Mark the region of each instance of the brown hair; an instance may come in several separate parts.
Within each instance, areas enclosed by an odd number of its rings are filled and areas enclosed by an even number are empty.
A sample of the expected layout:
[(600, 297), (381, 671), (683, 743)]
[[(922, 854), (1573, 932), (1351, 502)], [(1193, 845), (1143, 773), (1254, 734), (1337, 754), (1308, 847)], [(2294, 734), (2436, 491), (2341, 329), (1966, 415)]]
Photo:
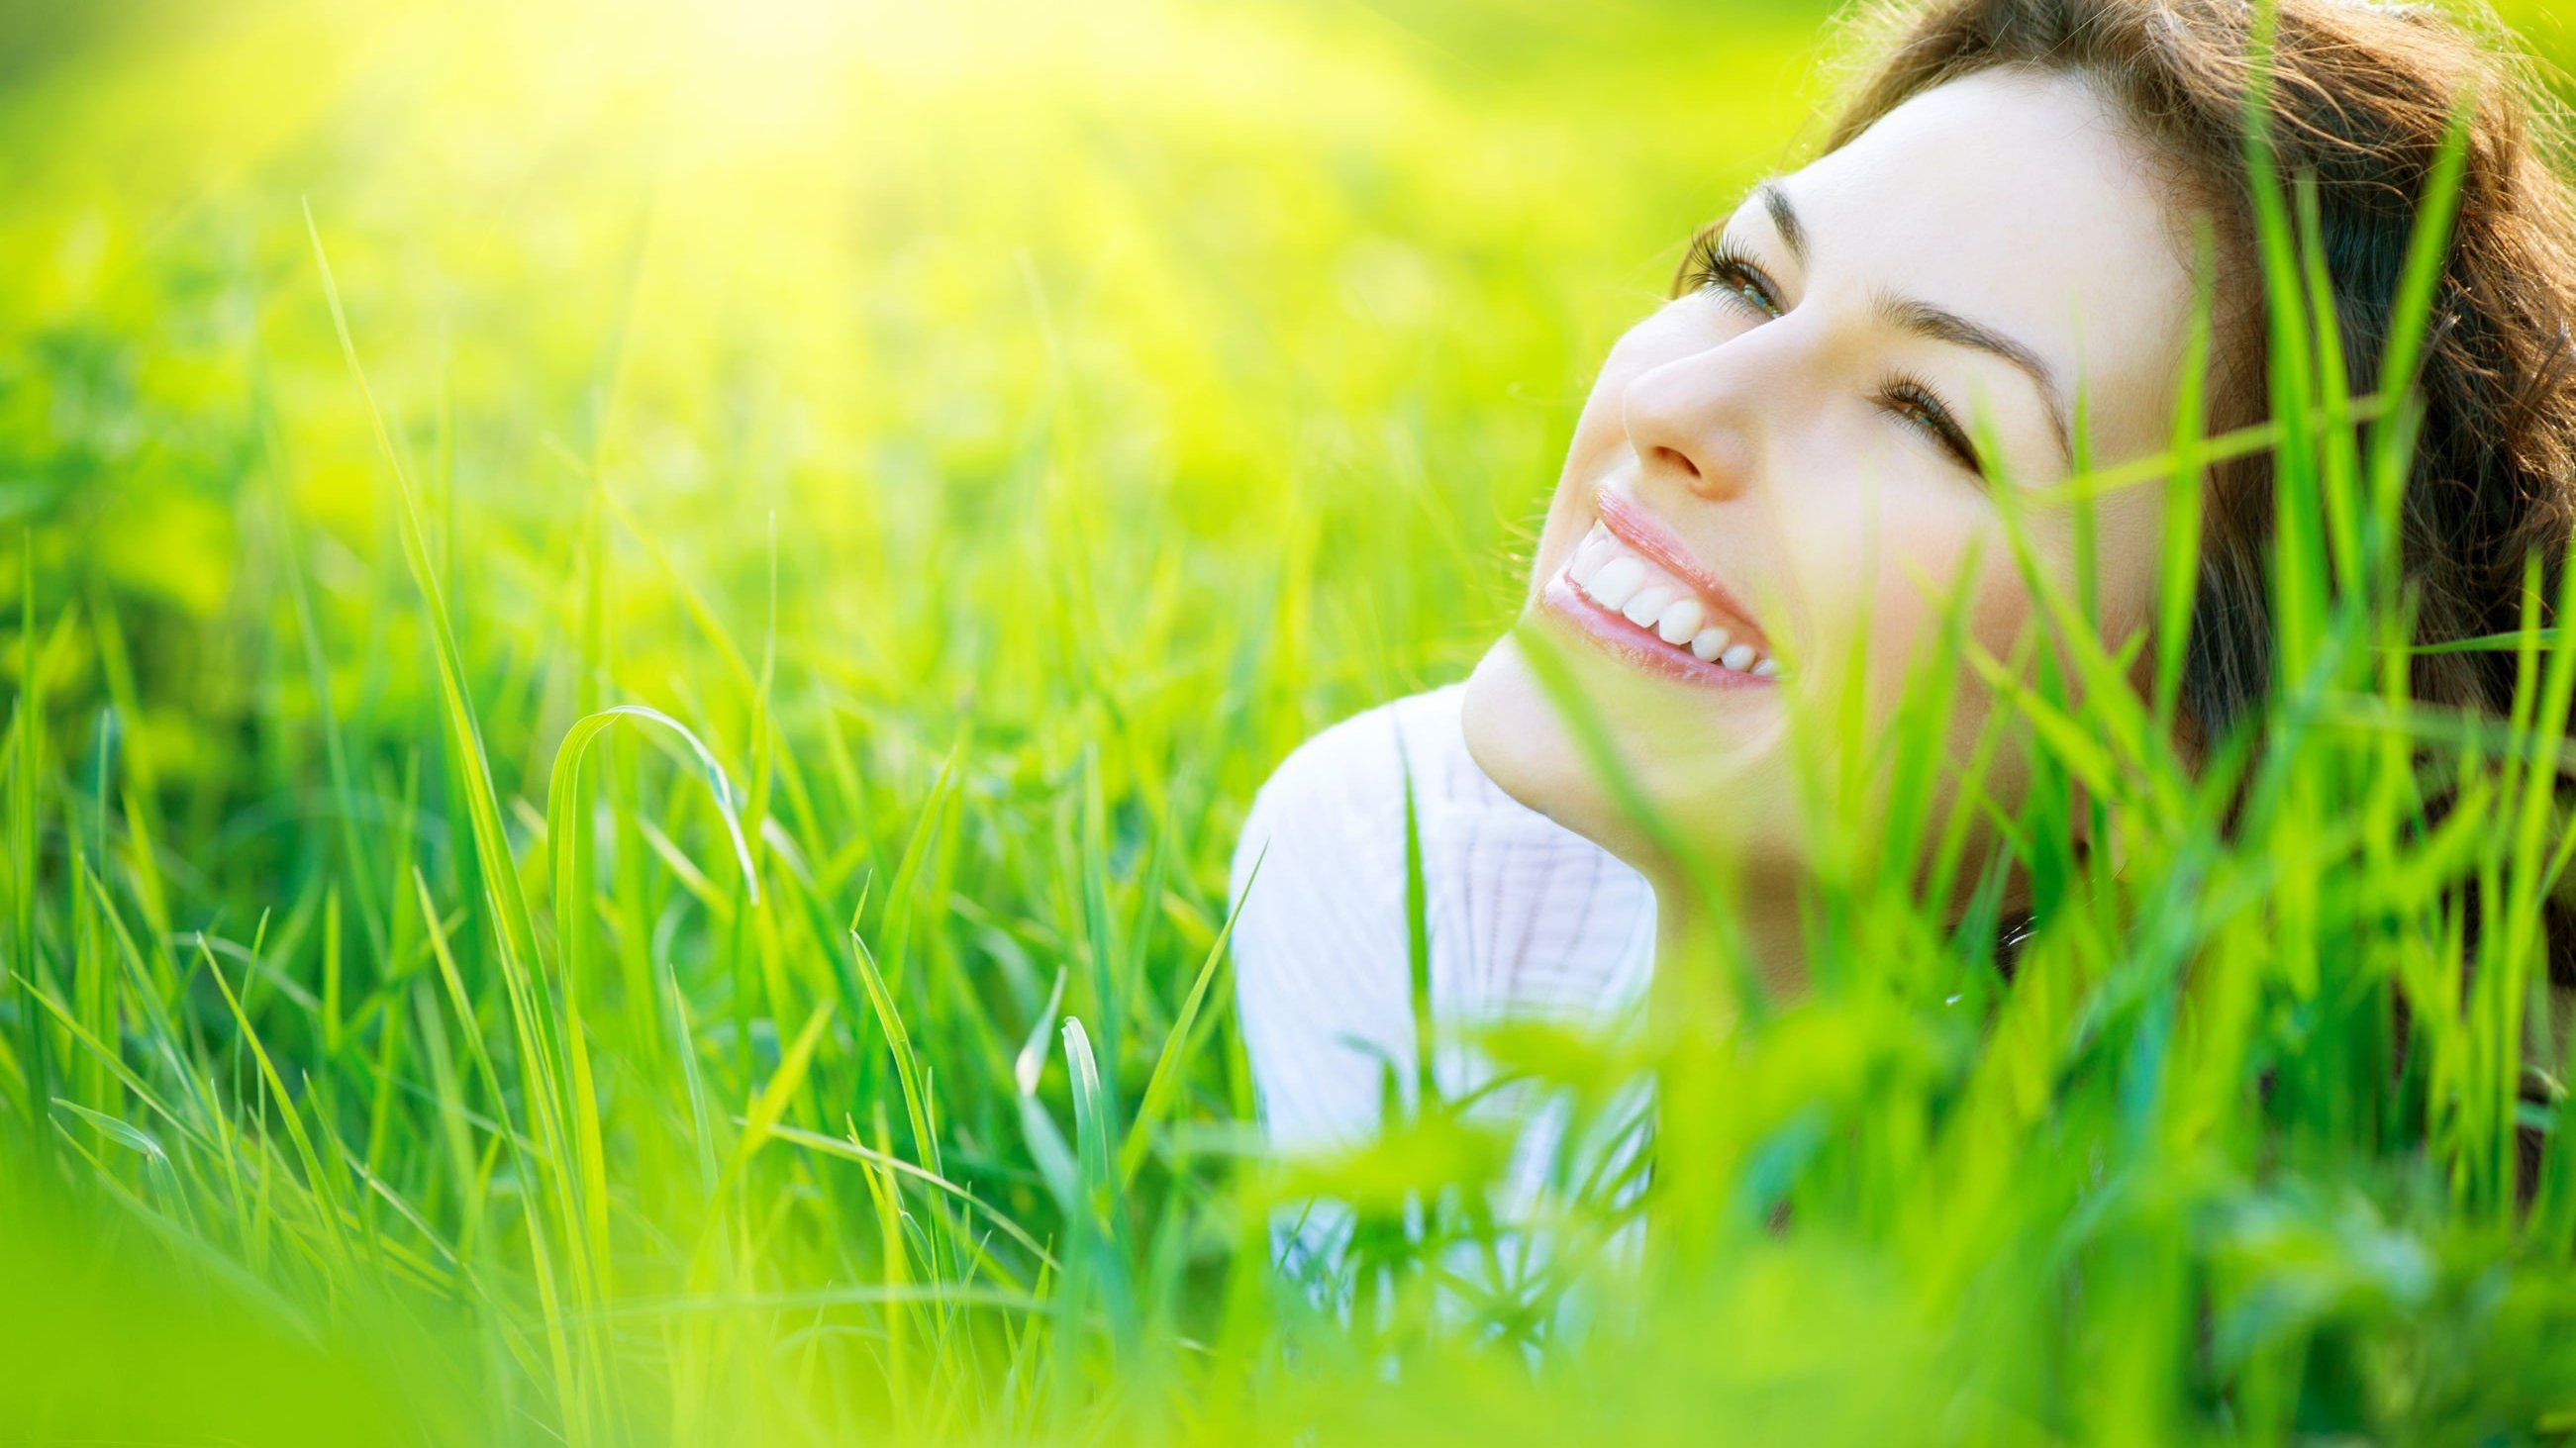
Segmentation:
[[(2553, 584), (2576, 519), (2576, 350), (2576, 198), (2555, 162), (2556, 114), (2525, 60), (2494, 36), (2501, 27), (2368, 0), (2275, 0), (2268, 129), (2280, 177), (2313, 176), (2318, 238), (2348, 373), (2357, 393), (2374, 387), (2415, 218), (2457, 106), (2472, 103), (2452, 244), (2440, 274), (2417, 385), (2424, 412), (2402, 504), (2401, 577), (2416, 599), (2419, 644), (2513, 632), (2523, 621), (2525, 561), (2536, 553)], [(2217, 317), (2210, 424), (2221, 429), (2262, 421), (2269, 361), (2247, 160), (2246, 95), (2255, 77), (2254, 8), (2243, 0), (1937, 0), (1880, 6), (1862, 15), (1863, 54), (1874, 59), (1831, 131), (1827, 148), (1840, 147), (1911, 96), (1965, 74), (2001, 66), (2082, 76), (2114, 104), (2213, 225), (2220, 299), (2252, 298)], [(2198, 594), (2181, 684), (2194, 744), (2206, 745), (2247, 720), (2269, 685), (2273, 659), (2268, 570), (2274, 523), (2271, 458), (2259, 453), (2212, 468)], [(2424, 702), (2497, 714), (2509, 708), (2515, 665), (2509, 650), (2417, 655), (2412, 690)]]
[[(2491, 21), (2366, 0), (2271, 0), (2276, 24), (2268, 65), (2269, 135), (2280, 179), (2313, 177), (2317, 242), (2347, 371), (2357, 393), (2376, 387), (2411, 234), (2456, 111), (2469, 105), (2456, 215), (2415, 383), (2423, 411), (2400, 507), (2400, 581), (2414, 601), (2418, 645), (2514, 632), (2530, 613), (2546, 626), (2576, 519), (2576, 203), (2555, 151), (2564, 132), (2532, 69)], [(1906, 99), (1958, 76), (2001, 66), (2082, 76), (2116, 107), (2172, 174), (2183, 200), (2212, 223), (2219, 286), (2209, 424), (2218, 430), (2262, 421), (2267, 407), (2267, 316), (2257, 267), (2246, 97), (2257, 76), (2256, 15), (2247, 0), (1903, 0), (1863, 15), (1867, 69), (1826, 143), (1839, 148)], [(2274, 668), (2270, 578), (2275, 478), (2268, 453), (2212, 467), (2195, 608), (2180, 683), (2191, 748), (2205, 749), (2239, 727), (2257, 727)], [(2415, 655), (2410, 688), (2420, 702), (2493, 716), (2511, 709), (2516, 656), (2490, 650)], [(2547, 971), (2559, 986), (2576, 985), (2576, 916), (2563, 892), (2547, 908)], [(2527, 1188), (2537, 1141), (2526, 1132), (2521, 1151)], [(2525, 570), (2536, 559), (2543, 587), (2529, 598)], [(2461, 901), (2475, 931), (2475, 891)]]

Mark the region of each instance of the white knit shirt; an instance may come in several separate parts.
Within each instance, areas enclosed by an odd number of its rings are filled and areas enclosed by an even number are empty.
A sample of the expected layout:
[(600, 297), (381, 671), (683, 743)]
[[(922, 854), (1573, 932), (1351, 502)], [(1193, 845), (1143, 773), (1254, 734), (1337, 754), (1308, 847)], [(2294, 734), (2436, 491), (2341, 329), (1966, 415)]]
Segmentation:
[[(1424, 867), (1434, 1082), (1452, 1100), (1486, 1084), (1491, 1070), (1459, 1036), (1462, 1029), (1527, 1016), (1606, 1027), (1625, 1019), (1647, 990), (1655, 937), (1653, 893), (1640, 875), (1586, 839), (1513, 800), (1478, 768), (1464, 745), (1460, 685), (1451, 685), (1378, 707), (1328, 728), (1290, 753), (1257, 794), (1233, 859), (1232, 894), (1239, 903), (1233, 941), (1242, 1028), (1268, 1142), (1282, 1154), (1324, 1152), (1364, 1142), (1379, 1126), (1382, 1072), (1391, 1064), (1409, 1102), (1416, 1055), (1406, 897), (1404, 780), (1409, 764)], [(1513, 1177), (1552, 1147), (1550, 1123), (1534, 1120), (1523, 1133)], [(1325, 1221), (1284, 1234), (1312, 1238)]]

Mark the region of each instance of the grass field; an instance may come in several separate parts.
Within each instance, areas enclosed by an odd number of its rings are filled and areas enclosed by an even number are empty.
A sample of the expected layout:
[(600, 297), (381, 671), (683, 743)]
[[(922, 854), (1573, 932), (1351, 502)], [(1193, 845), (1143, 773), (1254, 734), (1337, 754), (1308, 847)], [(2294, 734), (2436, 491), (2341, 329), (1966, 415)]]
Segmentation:
[[(1346, 1323), (1269, 1268), (1270, 1203), (1323, 1182), (1397, 1222), (1414, 1201), (1466, 1236), (1490, 1142), (1436, 1112), (1383, 1151), (1288, 1182), (1257, 1154), (1222, 942), (1226, 861), (1252, 789), (1298, 739), (1354, 709), (1460, 675), (1514, 612), (1525, 551), (1593, 363), (1661, 290), (1687, 233), (1808, 139), (1824, 13), (1809, 3), (941, 3), (115, 3), (0, 14), (0, 494), (11, 688), (0, 848), (0, 1438), (40, 1443), (1567, 1442), (2561, 1441), (2576, 1433), (2576, 1157), (2560, 1149), (2565, 1052), (2531, 927), (2567, 863), (2540, 719), (2565, 717), (2576, 646), (2527, 635), (2527, 711), (2483, 732), (2390, 703), (2384, 610), (2324, 597), (2320, 558), (2370, 574), (2374, 452), (2295, 444), (2286, 476), (2340, 500), (2281, 586), (2314, 600), (2287, 651), (2306, 668), (2279, 725), (2231, 765), (2260, 803), (2233, 839), (2136, 709), (2038, 690), (2024, 719), (2046, 754), (2033, 838), (2083, 790), (2142, 822), (2118, 883), (2033, 845), (2052, 924), (2008, 988), (1859, 840), (1829, 850), (1815, 997), (1672, 1032), (1648, 1274), (1517, 1300), (1439, 1284), (1449, 1241), (1404, 1247)], [(1534, 1037), (1520, 1061), (1599, 1092), (1624, 1063)], [(2425, 756), (2478, 807), (2422, 829)], [(2461, 990), (2460, 892), (2488, 922)], [(1562, 1228), (1577, 1243), (1623, 1220), (1593, 1201)], [(2536, 1176), (2515, 1175), (2517, 1125), (2550, 1142)]]

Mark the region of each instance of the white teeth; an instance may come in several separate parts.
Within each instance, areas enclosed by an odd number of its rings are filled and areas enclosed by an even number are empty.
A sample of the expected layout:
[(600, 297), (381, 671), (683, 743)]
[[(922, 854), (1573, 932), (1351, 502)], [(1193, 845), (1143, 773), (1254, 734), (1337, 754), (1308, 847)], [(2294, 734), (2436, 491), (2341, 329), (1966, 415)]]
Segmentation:
[(1780, 665), (1747, 643), (1734, 642), (1726, 628), (1710, 623), (1706, 605), (1630, 552), (1603, 525), (1597, 524), (1577, 543), (1564, 573), (1594, 604), (1652, 632), (1663, 641), (1731, 671), (1772, 679), (1781, 673)]
[(1614, 558), (1598, 572), (1585, 589), (1595, 603), (1608, 610), (1621, 610), (1646, 581), (1645, 565), (1636, 558), (1624, 554)]
[(1629, 621), (1643, 627), (1651, 627), (1664, 610), (1676, 597), (1675, 590), (1660, 585), (1649, 584), (1630, 598), (1621, 611)]

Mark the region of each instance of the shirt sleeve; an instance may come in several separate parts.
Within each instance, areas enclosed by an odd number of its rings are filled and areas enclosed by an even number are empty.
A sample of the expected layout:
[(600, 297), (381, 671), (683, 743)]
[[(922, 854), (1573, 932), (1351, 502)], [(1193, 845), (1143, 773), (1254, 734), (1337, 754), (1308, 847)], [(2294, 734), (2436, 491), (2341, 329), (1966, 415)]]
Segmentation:
[[(1405, 799), (1409, 779), (1423, 857), (1435, 1087), (1453, 1100), (1479, 1092), (1474, 1115), (1510, 1121), (1516, 1146), (1494, 1205), (1505, 1220), (1523, 1220), (1565, 1163), (1566, 1102), (1531, 1093), (1525, 1081), (1484, 1092), (1493, 1070), (1473, 1045), (1474, 1028), (1522, 1014), (1608, 1026), (1642, 1000), (1651, 965), (1655, 916), (1645, 881), (1598, 847), (1513, 800), (1478, 769), (1464, 744), (1459, 686), (1401, 699), (1330, 727), (1292, 752), (1256, 795), (1233, 860), (1234, 950), (1240, 1022), (1267, 1141), (1285, 1155), (1357, 1146), (1380, 1127), (1386, 1103), (1412, 1101), (1417, 1054), (1406, 894)], [(1280, 1269), (1329, 1294), (1352, 1218), (1342, 1204), (1323, 1200), (1284, 1207), (1272, 1227)], [(1456, 1268), (1469, 1281), (1485, 1270), (1462, 1257)]]
[(1414, 1054), (1410, 997), (1410, 955), (1405, 927), (1401, 789), (1390, 714), (1375, 710), (1328, 728), (1293, 751), (1258, 792), (1237, 845), (1230, 875), (1237, 916), (1232, 939), (1241, 1025), (1266, 1136), (1276, 1149), (1298, 1153), (1354, 1144), (1378, 1126), (1386, 1070), (1409, 1078)]
[(1463, 1029), (1519, 1015), (1604, 1023), (1642, 999), (1652, 962), (1652, 894), (1640, 876), (1597, 846), (1510, 798), (1477, 768), (1463, 741), (1461, 687), (1453, 685), (1382, 706), (1328, 728), (1290, 754), (1256, 796), (1233, 861), (1232, 894), (1240, 903), (1233, 941), (1242, 1029), (1269, 1141), (1284, 1151), (1330, 1148), (1363, 1139), (1378, 1127), (1391, 1069), (1398, 1099), (1409, 1099), (1415, 1057), (1404, 845), (1406, 783), (1410, 779), (1423, 852), (1436, 1077), (1444, 1093), (1473, 1091), (1483, 1071), (1472, 1053), (1451, 1044)]

